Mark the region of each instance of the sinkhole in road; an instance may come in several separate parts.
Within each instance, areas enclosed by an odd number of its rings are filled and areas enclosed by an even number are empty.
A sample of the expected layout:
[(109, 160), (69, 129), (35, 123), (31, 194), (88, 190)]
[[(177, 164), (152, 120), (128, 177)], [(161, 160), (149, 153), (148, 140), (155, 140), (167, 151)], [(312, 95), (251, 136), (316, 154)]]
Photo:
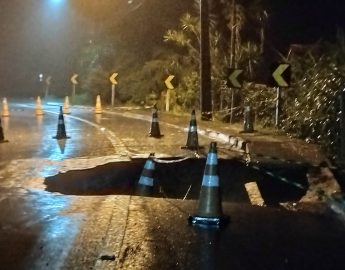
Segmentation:
[[(220, 181), (220, 188), (223, 201), (242, 202), (250, 202), (248, 195), (245, 188), (245, 183), (256, 181), (264, 201), (268, 205), (277, 205), (281, 202), (292, 201), (297, 201), (305, 194), (305, 190), (297, 187), (294, 183), (308, 187), (308, 182), (306, 176), (308, 168), (307, 166), (293, 164), (276, 163), (266, 163), (259, 166), (260, 170), (251, 167), (239, 159), (219, 159), (217, 168)], [(74, 170), (48, 177), (44, 181), (47, 191), (70, 195), (133, 195), (144, 166), (146, 159), (141, 159), (137, 158), (127, 162), (115, 162), (102, 165), (90, 169), (80, 170)], [(194, 158), (174, 163), (156, 163), (156, 167), (154, 171), (154, 184), (153, 197), (161, 197), (177, 199), (198, 199), (206, 160)], [(288, 181), (288, 183), (281, 180), (281, 177), (285, 177)], [(272, 175), (267, 174), (268, 171), (274, 174)]]

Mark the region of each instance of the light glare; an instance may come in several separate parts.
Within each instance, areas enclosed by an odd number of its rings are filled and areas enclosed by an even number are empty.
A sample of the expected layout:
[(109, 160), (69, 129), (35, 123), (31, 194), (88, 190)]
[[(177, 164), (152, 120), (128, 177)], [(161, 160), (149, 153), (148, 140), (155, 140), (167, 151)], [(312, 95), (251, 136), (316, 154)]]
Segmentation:
[(65, 0), (51, 0), (53, 4), (59, 4), (63, 2)]

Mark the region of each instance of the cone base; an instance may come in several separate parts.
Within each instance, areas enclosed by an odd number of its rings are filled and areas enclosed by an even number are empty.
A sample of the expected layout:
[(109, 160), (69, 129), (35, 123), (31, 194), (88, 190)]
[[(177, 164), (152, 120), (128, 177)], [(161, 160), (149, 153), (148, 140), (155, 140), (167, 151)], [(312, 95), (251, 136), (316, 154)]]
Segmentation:
[(187, 146), (182, 146), (181, 149), (197, 151), (198, 150), (203, 150), (204, 148), (204, 146), (199, 146), (195, 147), (189, 146), (185, 145)]
[(56, 136), (55, 136), (51, 138), (59, 140), (65, 139), (69, 139), (72, 137), (68, 136), (64, 136), (62, 137)]
[(189, 216), (188, 221), (189, 224), (195, 226), (197, 226), (207, 228), (218, 228), (223, 227), (227, 225), (229, 221), (229, 219), (227, 216), (213, 217), (207, 217), (196, 215), (191, 215), (193, 216)]
[(148, 197), (152, 197), (153, 193), (153, 187), (151, 186), (139, 184), (137, 184), (135, 192), (135, 195), (140, 196)]
[(253, 133), (257, 132), (257, 130), (251, 129), (245, 129), (239, 132), (240, 133)]
[(156, 138), (160, 138), (164, 136), (163, 134), (155, 135), (154, 135), (150, 133), (147, 135), (150, 137)]

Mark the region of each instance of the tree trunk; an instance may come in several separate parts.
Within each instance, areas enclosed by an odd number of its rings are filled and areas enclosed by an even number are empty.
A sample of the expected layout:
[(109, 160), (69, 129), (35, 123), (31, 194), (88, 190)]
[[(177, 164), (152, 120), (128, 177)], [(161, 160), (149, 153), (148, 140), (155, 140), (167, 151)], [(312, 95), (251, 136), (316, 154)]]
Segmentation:
[(200, 58), (201, 56), (200, 67), (200, 76), (201, 84), (200, 82), (201, 115), (201, 119), (207, 121), (212, 119), (212, 107), (211, 84), (211, 72), (210, 55), (209, 32), (209, 19), (208, 0), (200, 0), (200, 11), (201, 31)]

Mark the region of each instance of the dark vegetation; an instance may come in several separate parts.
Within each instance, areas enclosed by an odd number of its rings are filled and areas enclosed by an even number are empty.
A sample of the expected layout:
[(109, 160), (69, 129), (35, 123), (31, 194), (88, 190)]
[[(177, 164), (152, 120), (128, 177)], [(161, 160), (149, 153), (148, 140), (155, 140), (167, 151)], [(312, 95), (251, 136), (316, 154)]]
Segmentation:
[[(270, 64), (277, 61), (289, 63), (293, 67), (290, 87), (282, 89), (282, 120), (281, 129), (285, 132), (308, 141), (322, 144), (331, 157), (336, 159), (338, 155), (341, 110), (339, 98), (343, 91), (345, 75), (345, 36), (340, 29), (331, 42), (322, 40), (306, 45), (292, 44), (282, 53), (265, 39), (271, 27), (269, 11), (265, 5), (267, 1), (219, 0), (210, 2), (210, 36), (212, 71), (212, 103), (215, 116), (228, 122), (232, 111), (231, 121), (243, 122), (243, 107), (249, 105), (255, 113), (256, 123), (265, 127), (274, 126), (276, 90), (267, 84)], [(74, 0), (74, 4), (80, 15), (93, 21), (95, 30), (91, 33), (90, 42), (80, 49), (80, 53), (75, 65), (82, 79), (80, 86), (83, 100), (93, 101), (96, 94), (101, 94), (104, 100), (110, 100), (109, 74), (115, 71), (119, 73), (116, 89), (118, 103), (149, 105), (156, 103), (163, 109), (166, 91), (164, 81), (170, 73), (175, 76), (173, 83), (176, 89), (172, 92), (171, 107), (173, 112), (189, 111), (199, 107), (199, 58), (200, 34), (199, 1), (187, 1), (183, 0), (169, 1), (146, 0), (120, 1), (80, 1)], [(229, 88), (226, 83), (226, 78), (229, 67), (243, 69), (245, 78), (242, 89)]]

